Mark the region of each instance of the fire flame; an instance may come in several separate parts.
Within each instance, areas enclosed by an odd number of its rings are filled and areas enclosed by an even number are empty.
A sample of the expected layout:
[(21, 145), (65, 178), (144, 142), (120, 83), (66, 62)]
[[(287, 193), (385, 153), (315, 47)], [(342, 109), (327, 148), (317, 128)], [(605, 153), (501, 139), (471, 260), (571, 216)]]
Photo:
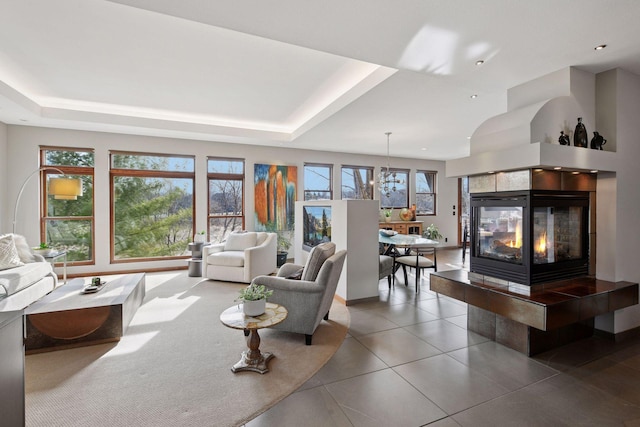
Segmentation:
[(520, 248), (522, 245), (522, 233), (520, 225), (520, 221), (518, 221), (515, 231), (515, 242), (514, 240), (510, 240), (506, 245), (512, 248)]
[(547, 236), (545, 231), (540, 237), (536, 243), (535, 248), (536, 253), (543, 254), (546, 252), (547, 248)]

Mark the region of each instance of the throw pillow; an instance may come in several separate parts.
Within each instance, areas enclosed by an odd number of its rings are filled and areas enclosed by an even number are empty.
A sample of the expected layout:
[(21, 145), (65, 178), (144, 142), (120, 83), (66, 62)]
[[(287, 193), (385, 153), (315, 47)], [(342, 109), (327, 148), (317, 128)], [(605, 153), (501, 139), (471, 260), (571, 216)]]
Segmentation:
[(299, 269), (293, 273), (287, 276), (286, 275), (286, 279), (299, 280), (301, 280), (302, 275), (304, 268), (301, 268)]
[(0, 270), (4, 270), (10, 268), (12, 268), (24, 265), (25, 264), (21, 261), (17, 250), (12, 235), (5, 235), (0, 238)]
[(225, 251), (242, 251), (248, 248), (256, 246), (256, 233), (238, 233), (234, 232), (229, 234), (225, 243), (224, 248)]
[(27, 242), (25, 237), (21, 235), (13, 234), (13, 238), (20, 260), (24, 263), (28, 263), (35, 262), (36, 260), (32, 251)]
[(304, 267), (301, 280), (310, 281), (315, 281), (320, 270), (325, 261), (335, 253), (335, 244), (331, 242), (327, 242), (314, 247), (311, 251)]

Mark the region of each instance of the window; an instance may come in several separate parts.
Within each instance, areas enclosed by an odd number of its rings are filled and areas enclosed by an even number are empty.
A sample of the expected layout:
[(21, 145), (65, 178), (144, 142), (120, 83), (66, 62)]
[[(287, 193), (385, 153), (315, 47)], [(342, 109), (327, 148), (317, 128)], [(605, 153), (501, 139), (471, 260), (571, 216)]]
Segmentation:
[(436, 172), (420, 170), (416, 174), (416, 215), (436, 215)]
[(341, 188), (341, 199), (373, 199), (373, 167), (347, 166), (342, 165), (342, 170), (341, 179), (342, 183)]
[(309, 163), (304, 165), (304, 200), (330, 200), (333, 198), (332, 187), (332, 165), (328, 164), (313, 164)]
[(223, 242), (232, 231), (244, 229), (244, 159), (208, 158), (208, 207), (209, 241)]
[(111, 158), (112, 234), (112, 261), (117, 262), (154, 258), (164, 258), (177, 257), (186, 255), (187, 244), (191, 241), (193, 235), (195, 162), (193, 156), (178, 156), (121, 152), (111, 152)]
[[(409, 170), (403, 169), (389, 168), (388, 171), (391, 176), (390, 178), (395, 179), (396, 183), (391, 183), (386, 186), (387, 191), (385, 191), (385, 187), (381, 186), (380, 191), (380, 204), (382, 208), (409, 208), (409, 186), (408, 184)], [(386, 173), (388, 168), (383, 168), (382, 171)]]
[(41, 241), (46, 242), (57, 249), (67, 251), (67, 261), (73, 265), (94, 264), (94, 208), (93, 189), (94, 167), (94, 154), (92, 150), (44, 147), (40, 151), (42, 167), (52, 167), (43, 171), (41, 189), (49, 188), (49, 181), (54, 178), (64, 177), (56, 169), (63, 172), (65, 178), (81, 179), (84, 192), (74, 200), (67, 200), (57, 199), (47, 194), (42, 195), (43, 204), (41, 215)]

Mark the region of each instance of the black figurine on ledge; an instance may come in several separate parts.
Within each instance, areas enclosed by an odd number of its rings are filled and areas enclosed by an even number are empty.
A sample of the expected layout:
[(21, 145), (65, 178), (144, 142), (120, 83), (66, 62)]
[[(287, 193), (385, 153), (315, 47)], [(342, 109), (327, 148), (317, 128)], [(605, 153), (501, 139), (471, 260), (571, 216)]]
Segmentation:
[(562, 145), (570, 145), (570, 137), (563, 132), (565, 131), (561, 131), (561, 134), (558, 140), (559, 144)]
[(582, 118), (580, 116), (578, 119), (578, 123), (576, 126), (574, 134), (574, 146), (588, 148), (588, 138), (587, 131), (585, 126), (582, 122)]
[(603, 145), (605, 145), (607, 141), (607, 140), (603, 138), (604, 137), (598, 133), (600, 132), (594, 131), (594, 136), (591, 141), (591, 149), (602, 150), (603, 150)]

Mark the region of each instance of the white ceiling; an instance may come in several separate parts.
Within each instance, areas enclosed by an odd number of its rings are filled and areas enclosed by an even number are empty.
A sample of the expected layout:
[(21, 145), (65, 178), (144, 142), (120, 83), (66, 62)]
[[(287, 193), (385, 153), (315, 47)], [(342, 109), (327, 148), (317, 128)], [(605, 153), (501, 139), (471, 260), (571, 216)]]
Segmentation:
[[(443, 160), (469, 156), (469, 136), (485, 119), (506, 111), (506, 89), (571, 65), (595, 73), (618, 67), (640, 75), (640, 2), (636, 0), (457, 0), (326, 0), (319, 2), (284, 0), (203, 1), (199, 0), (1, 0), (0, 27), (0, 121), (10, 124), (68, 128), (370, 154), (386, 154), (386, 132), (391, 131), (391, 150), (395, 156)], [(609, 45), (602, 51), (593, 50), (599, 44)]]

